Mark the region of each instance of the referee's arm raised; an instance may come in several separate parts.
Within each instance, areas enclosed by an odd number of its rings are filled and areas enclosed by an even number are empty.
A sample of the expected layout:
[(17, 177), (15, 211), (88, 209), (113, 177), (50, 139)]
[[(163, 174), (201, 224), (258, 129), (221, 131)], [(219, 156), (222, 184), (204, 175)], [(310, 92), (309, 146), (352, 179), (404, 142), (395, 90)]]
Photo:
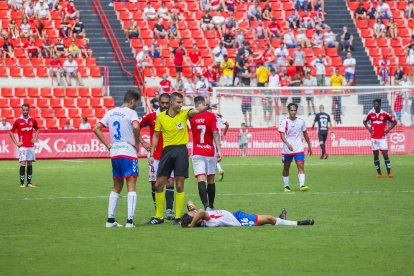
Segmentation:
[(199, 105), (199, 106), (192, 109), (188, 112), (188, 118), (191, 118), (200, 113), (202, 113), (208, 111), (210, 109), (217, 109), (218, 104), (214, 104), (210, 105), (211, 104), (208, 104), (204, 105)]

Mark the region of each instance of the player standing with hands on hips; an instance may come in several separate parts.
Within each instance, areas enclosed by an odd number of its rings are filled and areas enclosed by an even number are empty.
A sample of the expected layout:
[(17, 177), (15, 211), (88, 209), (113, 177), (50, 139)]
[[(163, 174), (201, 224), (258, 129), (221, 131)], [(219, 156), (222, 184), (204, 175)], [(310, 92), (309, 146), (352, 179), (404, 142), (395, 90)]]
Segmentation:
[[(138, 167), (137, 152), (140, 135), (140, 129), (138, 120), (138, 116), (135, 110), (141, 98), (140, 94), (134, 90), (129, 90), (124, 96), (124, 100), (121, 107), (117, 107), (107, 112), (100, 122), (96, 124), (93, 130), (98, 139), (106, 146), (110, 153), (112, 165), (113, 179), (113, 189), (109, 196), (108, 217), (106, 224), (106, 228), (115, 227), (122, 227), (115, 219), (115, 212), (118, 200), (124, 184), (124, 179), (126, 179), (128, 194), (127, 200), (128, 212), (127, 222), (125, 228), (131, 228), (135, 227), (133, 221), (137, 199), (136, 192), (136, 183), (138, 175)], [(102, 133), (103, 127), (109, 127), (110, 144)]]
[[(371, 135), (372, 148), (374, 157), (374, 164), (377, 171), (377, 178), (382, 178), (379, 157), (379, 150), (381, 150), (384, 160), (389, 178), (392, 178), (393, 176), (391, 172), (391, 163), (389, 159), (388, 153), (388, 149), (387, 140), (385, 136), (397, 125), (397, 121), (388, 113), (381, 109), (381, 99), (375, 99), (373, 102), (373, 109), (369, 112), (367, 116), (363, 122), (364, 126), (367, 128)], [(386, 130), (387, 122), (388, 120), (391, 124), (390, 127)], [(367, 124), (370, 123), (370, 125)]]
[(279, 129), (280, 137), (283, 142), (282, 153), (282, 161), (284, 165), (282, 176), (284, 184), (284, 192), (290, 192), (291, 190), (289, 186), (289, 171), (292, 160), (295, 159), (298, 170), (298, 174), (300, 189), (300, 191), (306, 191), (310, 188), (305, 185), (304, 160), (305, 161), (304, 147), (302, 141), (302, 133), (308, 145), (308, 154), (312, 156), (312, 150), (310, 140), (306, 130), (305, 121), (295, 115), (297, 115), (298, 104), (290, 103), (287, 107), (288, 109), (289, 117), (282, 118), (279, 125)]
[[(20, 176), (20, 187), (27, 187), (29, 188), (36, 187), (31, 183), (32, 179), (32, 172), (33, 174), (32, 164), (35, 160), (35, 154), (34, 143), (38, 142), (39, 130), (38, 125), (35, 119), (29, 116), (29, 112), (30, 106), (27, 104), (22, 104), (22, 115), (14, 121), (13, 125), (9, 133), (11, 138), (13, 142), (19, 149)], [(24, 185), (25, 175), (25, 171), (27, 167), (27, 182), (26, 186)], [(17, 132), (18, 137), (18, 141), (13, 133)], [(33, 139), (33, 132), (35, 133), (35, 137)]]

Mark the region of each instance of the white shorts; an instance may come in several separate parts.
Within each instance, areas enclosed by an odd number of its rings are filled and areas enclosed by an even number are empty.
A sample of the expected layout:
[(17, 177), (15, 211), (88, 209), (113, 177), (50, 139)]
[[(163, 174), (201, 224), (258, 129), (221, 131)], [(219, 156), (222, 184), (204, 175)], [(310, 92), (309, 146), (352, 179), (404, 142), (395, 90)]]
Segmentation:
[(19, 162), (30, 161), (34, 161), (36, 160), (35, 155), (35, 151), (34, 147), (20, 147), (19, 150)]
[(387, 138), (378, 139), (372, 138), (371, 141), (372, 145), (372, 149), (373, 151), (378, 150), (388, 150)]
[(231, 86), (232, 84), (232, 80), (233, 76), (222, 76), (221, 79), (222, 79), (222, 83), (227, 86)]
[[(154, 162), (151, 166), (151, 164), (148, 164), (149, 176), (149, 182), (155, 182), (157, 178), (157, 173), (160, 160), (154, 160)], [(170, 177), (173, 178), (174, 178), (174, 172), (172, 172)]]
[(216, 161), (216, 157), (209, 157), (197, 155), (193, 155), (192, 159), (194, 174), (196, 177), (202, 175), (206, 175), (210, 176), (211, 175), (215, 175), (217, 162)]

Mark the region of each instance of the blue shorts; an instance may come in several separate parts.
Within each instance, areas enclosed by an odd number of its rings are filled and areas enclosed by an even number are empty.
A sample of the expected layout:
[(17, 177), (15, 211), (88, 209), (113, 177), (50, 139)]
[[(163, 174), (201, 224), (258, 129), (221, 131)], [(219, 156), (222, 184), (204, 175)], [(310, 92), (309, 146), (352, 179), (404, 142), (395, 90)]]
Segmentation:
[(304, 153), (296, 153), (298, 154), (290, 155), (282, 155), (282, 163), (291, 163), (293, 159), (293, 157), (296, 162), (304, 162), (305, 158), (305, 157)]
[(233, 213), (233, 214), (237, 220), (241, 223), (241, 226), (258, 226), (258, 216), (255, 214), (247, 214), (239, 210), (240, 211), (234, 212)]
[(136, 177), (139, 175), (138, 168), (138, 162), (136, 159), (122, 158), (115, 158), (117, 159), (112, 159), (112, 165), (113, 179), (122, 179), (130, 177)]

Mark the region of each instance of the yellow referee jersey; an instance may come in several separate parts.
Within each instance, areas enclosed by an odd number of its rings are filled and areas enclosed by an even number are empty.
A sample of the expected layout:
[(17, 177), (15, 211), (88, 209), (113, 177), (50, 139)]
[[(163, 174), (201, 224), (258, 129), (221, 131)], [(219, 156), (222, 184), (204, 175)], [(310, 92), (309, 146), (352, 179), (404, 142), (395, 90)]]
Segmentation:
[[(335, 74), (331, 76), (331, 82), (332, 86), (342, 86), (343, 80), (343, 79), (342, 75), (337, 75)], [(332, 92), (340, 92), (343, 90), (332, 90)]]
[(173, 117), (167, 114), (168, 110), (159, 113), (156, 118), (155, 131), (162, 131), (163, 139), (163, 148), (168, 146), (179, 145), (186, 145), (189, 141), (189, 137), (187, 125), (188, 114), (191, 109), (183, 109)]
[(269, 74), (269, 70), (264, 66), (260, 66), (256, 71), (257, 78), (259, 83), (264, 83), (268, 82)]

